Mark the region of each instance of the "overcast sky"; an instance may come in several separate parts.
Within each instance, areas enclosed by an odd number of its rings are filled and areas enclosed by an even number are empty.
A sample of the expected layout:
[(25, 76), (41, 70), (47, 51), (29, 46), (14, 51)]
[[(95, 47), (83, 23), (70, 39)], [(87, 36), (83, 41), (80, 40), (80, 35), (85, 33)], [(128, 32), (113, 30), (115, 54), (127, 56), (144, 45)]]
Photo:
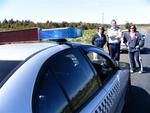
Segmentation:
[(10, 20), (8, 19), (21, 20), (30, 20), (36, 22), (46, 22), (47, 20), (55, 22), (60, 22), (64, 21), (71, 22), (80, 22), (78, 21), (94, 23), (92, 22), (98, 23), (102, 23), (102, 22), (106, 23), (110, 23), (111, 19), (116, 19), (119, 24), (125, 24), (128, 20), (128, 22), (139, 23), (150, 23), (150, 0), (0, 0), (0, 21), (2, 21), (5, 19)]

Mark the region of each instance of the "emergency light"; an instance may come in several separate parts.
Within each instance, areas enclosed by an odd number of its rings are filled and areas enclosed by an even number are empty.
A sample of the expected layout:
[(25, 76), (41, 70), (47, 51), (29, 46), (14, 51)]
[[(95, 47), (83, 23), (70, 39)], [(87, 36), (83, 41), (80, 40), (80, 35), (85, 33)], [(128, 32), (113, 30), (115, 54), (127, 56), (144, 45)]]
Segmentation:
[(46, 29), (40, 30), (39, 37), (41, 39), (60, 39), (73, 38), (82, 37), (82, 29), (69, 27), (65, 27), (67, 28), (60, 28), (50, 29)]
[(65, 28), (61, 28), (45, 29), (38, 29), (40, 28), (32, 29), (27, 29), (15, 31), (1, 32), (0, 33), (0, 43), (9, 42), (16, 42), (33, 41), (38, 41), (44, 39), (53, 39), (51, 40), (60, 39), (73, 38), (82, 37), (82, 29), (78, 28), (71, 27), (67, 27)]

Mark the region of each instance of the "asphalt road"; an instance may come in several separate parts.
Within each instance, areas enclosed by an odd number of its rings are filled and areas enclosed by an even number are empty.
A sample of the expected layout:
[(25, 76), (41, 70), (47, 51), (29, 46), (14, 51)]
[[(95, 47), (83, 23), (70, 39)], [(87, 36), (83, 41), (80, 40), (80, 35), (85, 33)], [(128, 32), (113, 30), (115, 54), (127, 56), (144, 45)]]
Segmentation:
[[(140, 74), (137, 72), (136, 72), (132, 74), (131, 75), (131, 86), (129, 100), (128, 106), (126, 108), (126, 113), (150, 113), (150, 31), (147, 31), (147, 34), (145, 40), (145, 46), (144, 50), (141, 54), (143, 62), (144, 69), (144, 73)], [(128, 55), (127, 53), (122, 53), (121, 56), (121, 61), (129, 62)]]

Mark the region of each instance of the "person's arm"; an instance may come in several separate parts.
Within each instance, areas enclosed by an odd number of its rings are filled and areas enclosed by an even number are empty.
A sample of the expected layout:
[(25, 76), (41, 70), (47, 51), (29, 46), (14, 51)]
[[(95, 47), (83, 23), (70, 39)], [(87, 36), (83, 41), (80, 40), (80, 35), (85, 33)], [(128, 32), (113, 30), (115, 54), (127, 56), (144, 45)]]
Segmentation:
[(108, 37), (111, 37), (112, 35), (111, 30), (109, 28), (107, 33)]
[(144, 45), (144, 39), (140, 33), (139, 34), (139, 47), (143, 47)]
[(122, 33), (120, 27), (117, 32), (118, 33), (113, 33), (115, 32), (110, 30), (112, 29), (108, 29), (108, 37), (113, 38), (121, 39), (121, 37)]
[(118, 29), (118, 32), (116, 38), (117, 38), (121, 39), (122, 35), (121, 29)]
[(102, 44), (103, 48), (107, 41), (105, 33), (103, 36), (104, 40), (103, 38), (103, 46)]
[(114, 34), (114, 31), (110, 29), (108, 29), (108, 37), (111, 38), (117, 38), (115, 37), (118, 35)]
[(92, 35), (91, 42), (93, 46), (94, 44), (95, 38), (95, 34), (93, 37)]

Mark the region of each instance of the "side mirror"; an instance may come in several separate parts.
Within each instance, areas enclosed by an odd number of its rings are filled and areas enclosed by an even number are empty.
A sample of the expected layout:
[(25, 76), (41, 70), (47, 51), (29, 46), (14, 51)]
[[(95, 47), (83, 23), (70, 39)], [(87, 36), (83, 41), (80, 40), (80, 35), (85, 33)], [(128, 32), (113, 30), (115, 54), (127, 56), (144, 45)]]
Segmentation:
[(118, 67), (122, 70), (126, 69), (130, 69), (130, 65), (127, 63), (123, 62), (119, 62), (119, 63)]

